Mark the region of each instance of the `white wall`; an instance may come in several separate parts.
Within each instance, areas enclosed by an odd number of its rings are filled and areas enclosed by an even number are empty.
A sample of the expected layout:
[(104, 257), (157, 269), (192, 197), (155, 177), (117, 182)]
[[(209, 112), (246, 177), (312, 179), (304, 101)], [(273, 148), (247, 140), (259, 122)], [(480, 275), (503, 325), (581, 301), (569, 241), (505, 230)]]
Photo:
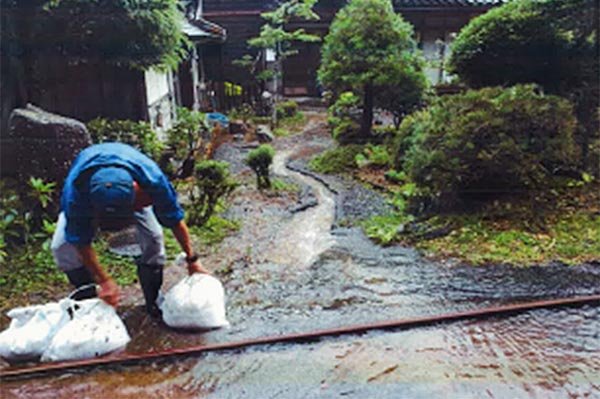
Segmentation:
[(159, 72), (151, 69), (145, 72), (146, 95), (148, 107), (149, 120), (152, 126), (158, 133), (160, 138), (164, 140), (164, 132), (172, 126), (174, 122), (175, 108), (174, 99), (175, 99), (172, 74), (171, 72)]

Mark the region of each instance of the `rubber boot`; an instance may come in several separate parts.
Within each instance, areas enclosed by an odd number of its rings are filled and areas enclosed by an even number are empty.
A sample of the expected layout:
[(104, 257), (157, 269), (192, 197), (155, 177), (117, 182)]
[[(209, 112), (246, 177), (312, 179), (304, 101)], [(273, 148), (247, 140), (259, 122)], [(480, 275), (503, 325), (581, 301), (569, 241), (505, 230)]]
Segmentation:
[(137, 271), (140, 283), (145, 299), (145, 305), (147, 313), (153, 317), (159, 317), (162, 315), (160, 310), (157, 305), (156, 301), (163, 282), (163, 265), (137, 264)]
[[(94, 280), (91, 274), (87, 268), (83, 267), (76, 269), (65, 271), (68, 279), (72, 285), (76, 288), (91, 284), (95, 284)], [(93, 298), (97, 296), (95, 285), (75, 293), (72, 297), (73, 299), (78, 300)]]

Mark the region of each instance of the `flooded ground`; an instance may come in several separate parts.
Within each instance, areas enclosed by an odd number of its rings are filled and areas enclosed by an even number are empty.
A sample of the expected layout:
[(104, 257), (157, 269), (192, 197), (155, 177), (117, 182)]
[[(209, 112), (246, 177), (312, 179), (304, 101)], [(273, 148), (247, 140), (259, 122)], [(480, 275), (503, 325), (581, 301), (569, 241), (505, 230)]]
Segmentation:
[[(532, 311), (509, 317), (467, 321), (410, 330), (379, 332), (325, 339), (314, 343), (273, 345), (118, 368), (99, 368), (92, 371), (1, 383), (0, 398), (137, 398), (141, 397), (164, 398), (339, 398), (427, 398), (438, 397), (465, 398), (600, 398), (600, 310), (597, 306), (569, 309)], [(175, 332), (146, 317), (138, 307), (128, 307), (123, 315), (133, 339), (126, 351), (132, 353), (327, 328), (369, 322), (437, 314), (536, 299), (600, 294), (600, 265), (594, 264), (572, 267), (549, 265), (542, 267), (518, 268), (501, 265), (477, 268), (427, 260), (410, 248), (374, 246), (357, 228), (332, 228), (341, 197), (353, 204), (355, 188), (336, 187), (337, 196), (314, 179), (284, 169), (287, 159), (298, 159), (298, 151), (311, 152), (328, 145), (328, 138), (309, 130), (303, 136), (280, 141), (274, 171), (293, 180), (318, 200), (318, 205), (301, 212), (289, 212), (293, 205), (280, 200), (262, 201), (250, 194), (236, 199), (233, 214), (246, 215), (241, 231), (222, 245), (228, 249), (207, 256), (204, 263), (225, 265), (232, 270), (224, 279), (228, 298), (228, 317), (233, 327), (201, 334)], [(310, 126), (313, 130), (323, 128), (319, 124)]]

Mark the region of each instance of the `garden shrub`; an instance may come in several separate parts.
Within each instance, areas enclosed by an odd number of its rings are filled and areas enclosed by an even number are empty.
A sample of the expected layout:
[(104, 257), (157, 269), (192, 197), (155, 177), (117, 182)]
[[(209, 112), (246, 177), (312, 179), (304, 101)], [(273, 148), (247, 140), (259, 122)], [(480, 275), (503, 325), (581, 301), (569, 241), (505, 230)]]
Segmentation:
[(356, 156), (362, 152), (364, 148), (364, 146), (356, 144), (350, 144), (337, 147), (326, 151), (316, 156), (310, 161), (309, 165), (311, 169), (318, 173), (331, 174), (341, 173), (350, 171), (356, 168)]
[(56, 214), (55, 202), (53, 197), (56, 190), (56, 182), (47, 182), (40, 178), (30, 177), (26, 186), (14, 181), (4, 180), (0, 181), (0, 262), (9, 256), (8, 248), (12, 246), (20, 246), (30, 244), (36, 241), (44, 241), (50, 238), (54, 229), (53, 220)]
[(452, 53), (449, 64), (450, 71), (457, 74), (460, 78), (472, 87), (503, 85), (513, 85), (519, 83), (538, 83), (547, 91), (556, 94), (567, 94), (582, 83), (592, 85), (598, 82), (598, 59), (596, 49), (598, 38), (594, 34), (597, 24), (594, 15), (595, 2), (591, 0), (549, 0), (545, 1), (521, 0), (507, 3), (471, 20), (461, 31), (452, 45)]
[(562, 68), (562, 64), (566, 59), (567, 37), (556, 29), (542, 9), (532, 0), (510, 2), (492, 10), (474, 19), (462, 29), (452, 45), (452, 53), (449, 65), (450, 70), (472, 87), (477, 87), (534, 82), (548, 89), (555, 87), (561, 80), (562, 75), (571, 72)]
[(576, 159), (576, 152), (573, 138), (576, 122), (571, 104), (565, 99), (540, 93), (534, 85), (519, 85), (508, 89), (492, 88), (468, 91), (462, 94), (441, 97), (431, 106), (410, 116), (403, 121), (396, 145), (396, 167), (401, 166), (410, 178), (440, 206), (452, 206), (463, 200), (478, 198), (485, 199), (492, 195), (507, 193), (518, 194), (551, 187), (553, 174), (566, 167)]
[(193, 174), (195, 165), (198, 158), (202, 155), (201, 152), (205, 139), (209, 134), (209, 128), (205, 120), (205, 114), (185, 108), (178, 108), (177, 113), (177, 120), (173, 127), (167, 131), (167, 146), (168, 148), (160, 162), (162, 168), (168, 172), (172, 177), (183, 178), (189, 177)]
[(231, 177), (228, 163), (223, 161), (210, 160), (206, 160), (198, 163), (195, 167), (194, 174), (195, 180), (189, 191), (189, 195), (190, 203), (187, 210), (187, 221), (192, 226), (201, 226), (205, 224), (212, 215), (219, 200), (233, 191), (237, 184)]
[(281, 102), (276, 104), (276, 108), (277, 118), (281, 119), (293, 117), (298, 111), (298, 104), (292, 100)]
[(384, 107), (400, 114), (408, 111), (420, 96), (422, 87), (427, 84), (423, 72), (424, 60), (418, 50), (412, 25), (404, 20), (401, 14), (395, 12), (392, 0), (350, 0), (335, 15), (321, 49), (321, 63), (318, 73), (319, 82), (328, 90), (339, 93), (348, 89), (361, 96), (361, 115), (358, 119), (359, 125), (359, 133), (363, 142), (370, 140), (373, 117), (374, 106)]
[(391, 164), (391, 158), (386, 147), (382, 145), (375, 145), (368, 143), (362, 152), (356, 155), (355, 159), (357, 166), (361, 168), (368, 166), (378, 168), (385, 168)]
[(257, 179), (257, 185), (259, 189), (265, 189), (270, 188), (271, 184), (269, 174), (269, 168), (273, 160), (275, 151), (271, 145), (264, 144), (249, 152), (246, 161), (249, 167), (256, 173)]
[(358, 140), (360, 127), (359, 121), (360, 115), (360, 98), (351, 92), (343, 92), (333, 104), (329, 108), (328, 124), (332, 130), (332, 137), (343, 145)]
[(247, 103), (244, 103), (240, 106), (232, 109), (228, 114), (229, 120), (231, 121), (238, 120), (242, 120), (243, 123), (248, 123), (255, 114), (255, 112), (251, 105)]
[(120, 142), (131, 145), (150, 157), (155, 160), (159, 160), (164, 147), (163, 143), (159, 140), (157, 135), (148, 122), (137, 122), (129, 120), (110, 120), (103, 118), (97, 118), (87, 123), (88, 130), (94, 143), (113, 142)]

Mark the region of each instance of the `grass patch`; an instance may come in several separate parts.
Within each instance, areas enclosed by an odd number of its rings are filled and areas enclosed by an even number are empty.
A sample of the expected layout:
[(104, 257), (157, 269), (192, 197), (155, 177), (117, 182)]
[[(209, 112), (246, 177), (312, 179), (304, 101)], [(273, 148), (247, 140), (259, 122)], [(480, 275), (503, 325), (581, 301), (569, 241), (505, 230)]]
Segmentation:
[(213, 214), (204, 225), (199, 227), (195, 226), (190, 227), (190, 231), (195, 241), (204, 246), (212, 246), (221, 242), (229, 235), (239, 230), (241, 224), (237, 221), (232, 221)]
[(475, 265), (480, 265), (492, 263), (507, 263), (517, 265), (525, 265), (545, 263), (552, 261), (558, 261), (568, 264), (576, 264), (600, 259), (600, 216), (590, 214), (584, 211), (580, 211), (573, 214), (561, 215), (549, 223), (545, 232), (532, 232), (523, 230), (516, 227), (504, 228), (493, 222), (479, 219), (475, 217), (462, 218), (460, 227), (444, 237), (418, 242), (417, 247), (436, 256), (446, 256), (455, 257)]
[(304, 128), (306, 123), (306, 119), (305, 115), (301, 112), (297, 112), (296, 114), (290, 117), (287, 117), (279, 120), (277, 126), (273, 131), (273, 135), (277, 137), (286, 137), (295, 134), (301, 133)]
[(360, 225), (367, 236), (376, 242), (383, 245), (388, 245), (396, 240), (404, 229), (405, 224), (411, 222), (413, 219), (411, 215), (406, 215), (399, 212), (395, 212), (387, 215), (380, 215), (374, 216), (361, 222)]
[[(65, 275), (55, 264), (48, 241), (34, 243), (28, 246), (16, 249), (17, 253), (12, 254), (10, 262), (6, 262), (0, 269), (0, 313), (14, 307), (46, 302), (68, 295), (73, 289)], [(108, 251), (108, 242), (102, 238), (98, 238), (93, 245), (97, 252), (100, 264), (106, 269), (119, 285), (127, 285), (137, 281), (137, 276), (135, 264), (132, 258), (117, 255)]]
[(119, 285), (129, 285), (134, 283), (138, 280), (135, 261), (133, 257), (117, 255), (109, 251), (109, 242), (102, 238), (98, 238), (93, 245), (98, 255), (99, 262)]
[(269, 116), (253, 116), (249, 119), (255, 124), (270, 124), (271, 122), (271, 117)]
[(406, 212), (406, 200), (413, 194), (412, 185), (407, 183), (401, 186), (392, 187), (389, 191), (389, 202), (394, 210), (391, 214), (372, 217), (359, 223), (368, 237), (381, 244), (401, 243), (414, 246), (430, 256), (438, 258), (454, 258), (473, 265), (498, 264), (510, 264), (520, 266), (528, 266), (534, 264), (545, 264), (556, 261), (568, 264), (577, 264), (600, 260), (600, 184), (567, 185), (539, 199), (534, 207), (529, 200), (516, 198), (500, 200), (474, 213), (450, 214), (441, 214), (417, 220)]
[(291, 132), (288, 130), (284, 128), (278, 127), (273, 130), (273, 135), (276, 137), (286, 137), (291, 135)]
[(40, 302), (52, 297), (58, 292), (69, 293), (69, 288), (66, 277), (55, 265), (49, 246), (49, 242), (37, 242), (28, 246), (14, 249), (9, 261), (4, 263), (0, 269), (0, 309), (4, 311), (15, 306), (27, 304), (30, 297), (34, 298)]
[(271, 190), (275, 192), (284, 192), (297, 193), (301, 191), (300, 187), (296, 184), (282, 179), (276, 178), (271, 181)]
[(309, 166), (312, 170), (318, 173), (329, 174), (335, 174), (347, 172), (357, 168), (355, 160), (356, 155), (362, 153), (364, 146), (355, 144), (342, 146), (327, 150), (311, 159)]
[(301, 132), (304, 128), (306, 123), (306, 119), (305, 115), (301, 112), (297, 112), (292, 116), (281, 119), (278, 123), (278, 127), (286, 130), (293, 134)]

